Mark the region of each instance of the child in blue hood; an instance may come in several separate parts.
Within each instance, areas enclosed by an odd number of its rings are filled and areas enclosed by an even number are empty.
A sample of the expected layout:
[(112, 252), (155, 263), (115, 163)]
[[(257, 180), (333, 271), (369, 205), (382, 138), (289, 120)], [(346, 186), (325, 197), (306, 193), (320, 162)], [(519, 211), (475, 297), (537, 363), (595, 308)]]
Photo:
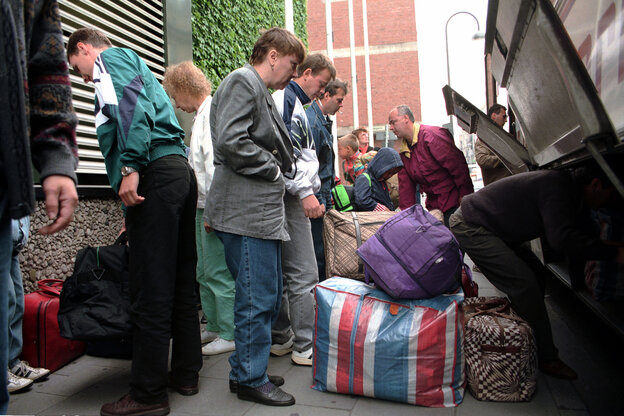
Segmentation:
[(403, 164), (399, 155), (394, 149), (384, 147), (379, 150), (374, 158), (370, 162), (366, 171), (356, 179), (354, 192), (355, 200), (355, 204), (358, 211), (393, 211), (395, 208), (392, 202), (386, 180), (391, 177), (403, 168)]

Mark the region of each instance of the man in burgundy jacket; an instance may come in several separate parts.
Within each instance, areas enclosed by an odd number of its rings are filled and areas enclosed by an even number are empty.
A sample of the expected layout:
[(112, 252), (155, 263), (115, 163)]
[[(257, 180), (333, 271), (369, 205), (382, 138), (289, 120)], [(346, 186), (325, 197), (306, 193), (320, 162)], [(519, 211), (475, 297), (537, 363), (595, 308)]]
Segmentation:
[(464, 155), (455, 145), (452, 137), (448, 130), (440, 127), (422, 125), (416, 123), (412, 112), (407, 105), (399, 105), (391, 110), (389, 114), (389, 123), (390, 129), (402, 142), (399, 150), (404, 167), (398, 174), (400, 207), (403, 210), (416, 203), (417, 184), (426, 195), (426, 206), (428, 210), (438, 209), (444, 213), (444, 222), (448, 227), (448, 220), (451, 214), (458, 208), (463, 197), (474, 192), (473, 186), (466, 161)]

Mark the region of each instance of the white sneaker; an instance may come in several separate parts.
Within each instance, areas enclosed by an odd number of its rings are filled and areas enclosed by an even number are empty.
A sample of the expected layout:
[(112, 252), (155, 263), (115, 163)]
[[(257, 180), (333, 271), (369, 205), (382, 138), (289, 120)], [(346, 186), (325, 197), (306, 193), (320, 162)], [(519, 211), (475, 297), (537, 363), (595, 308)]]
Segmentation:
[(27, 361), (21, 361), (16, 365), (10, 369), (10, 372), (17, 376), (35, 381), (46, 377), (50, 374), (50, 370), (43, 368), (34, 368), (28, 365)]
[(202, 355), (214, 355), (232, 351), (236, 350), (235, 349), (235, 341), (229, 341), (219, 337), (218, 336), (215, 340), (206, 345), (202, 347)]
[(313, 352), (313, 348), (309, 348), (308, 350), (302, 352), (292, 351), (291, 357), (291, 361), (297, 365), (308, 366), (312, 366)]
[(201, 330), (201, 343), (203, 344), (214, 341), (216, 339), (217, 339), (219, 334), (215, 332), (209, 331), (208, 332), (205, 328)]
[(32, 384), (33, 380), (17, 376), (10, 371), (8, 371), (8, 376), (7, 389), (9, 393), (13, 393), (21, 390), (26, 388)]
[(287, 354), (291, 352), (294, 339), (294, 334), (288, 341), (282, 344), (272, 344), (270, 349), (270, 353), (273, 355), (278, 356), (282, 356)]

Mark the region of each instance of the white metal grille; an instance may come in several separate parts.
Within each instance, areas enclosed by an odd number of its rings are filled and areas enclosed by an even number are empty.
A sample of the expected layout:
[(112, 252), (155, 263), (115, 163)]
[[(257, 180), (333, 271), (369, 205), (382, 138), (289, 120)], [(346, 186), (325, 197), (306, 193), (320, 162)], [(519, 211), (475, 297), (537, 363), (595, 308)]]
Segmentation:
[[(77, 29), (83, 27), (95, 28), (104, 31), (114, 46), (131, 48), (140, 56), (159, 80), (163, 78), (165, 61), (163, 5), (163, 0), (142, 0), (138, 1), (128, 0), (100, 0), (96, 1), (86, 0), (59, 0), (63, 31), (65, 41)], [(77, 138), (80, 162), (77, 173), (89, 174), (106, 174), (103, 158), (99, 149), (94, 123), (94, 90), (92, 84), (85, 84), (80, 76), (72, 72), (70, 75), (72, 87), (74, 109), (78, 117)]]

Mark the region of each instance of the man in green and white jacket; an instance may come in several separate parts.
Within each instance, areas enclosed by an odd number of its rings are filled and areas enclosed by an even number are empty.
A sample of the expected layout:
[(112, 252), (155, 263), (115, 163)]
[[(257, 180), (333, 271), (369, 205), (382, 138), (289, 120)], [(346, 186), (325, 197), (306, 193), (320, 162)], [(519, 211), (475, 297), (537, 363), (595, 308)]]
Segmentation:
[[(70, 65), (81, 74), (85, 82), (93, 82), (95, 87), (95, 121), (100, 148), (104, 157), (110, 184), (119, 195), (126, 208), (125, 222), (129, 239), (131, 315), (133, 322), (133, 359), (129, 393), (116, 402), (105, 404), (101, 410), (101, 415), (144, 414), (169, 414), (167, 385), (184, 395), (197, 394), (198, 373), (202, 365), (199, 325), (194, 291), (196, 258), (194, 231), (197, 185), (194, 174), (186, 159), (183, 131), (178, 123), (168, 96), (141, 58), (130, 49), (114, 48), (106, 36), (97, 30), (83, 28), (74, 32), (68, 40), (67, 53)], [(173, 342), (170, 374), (168, 370), (169, 343), (171, 337)]]

